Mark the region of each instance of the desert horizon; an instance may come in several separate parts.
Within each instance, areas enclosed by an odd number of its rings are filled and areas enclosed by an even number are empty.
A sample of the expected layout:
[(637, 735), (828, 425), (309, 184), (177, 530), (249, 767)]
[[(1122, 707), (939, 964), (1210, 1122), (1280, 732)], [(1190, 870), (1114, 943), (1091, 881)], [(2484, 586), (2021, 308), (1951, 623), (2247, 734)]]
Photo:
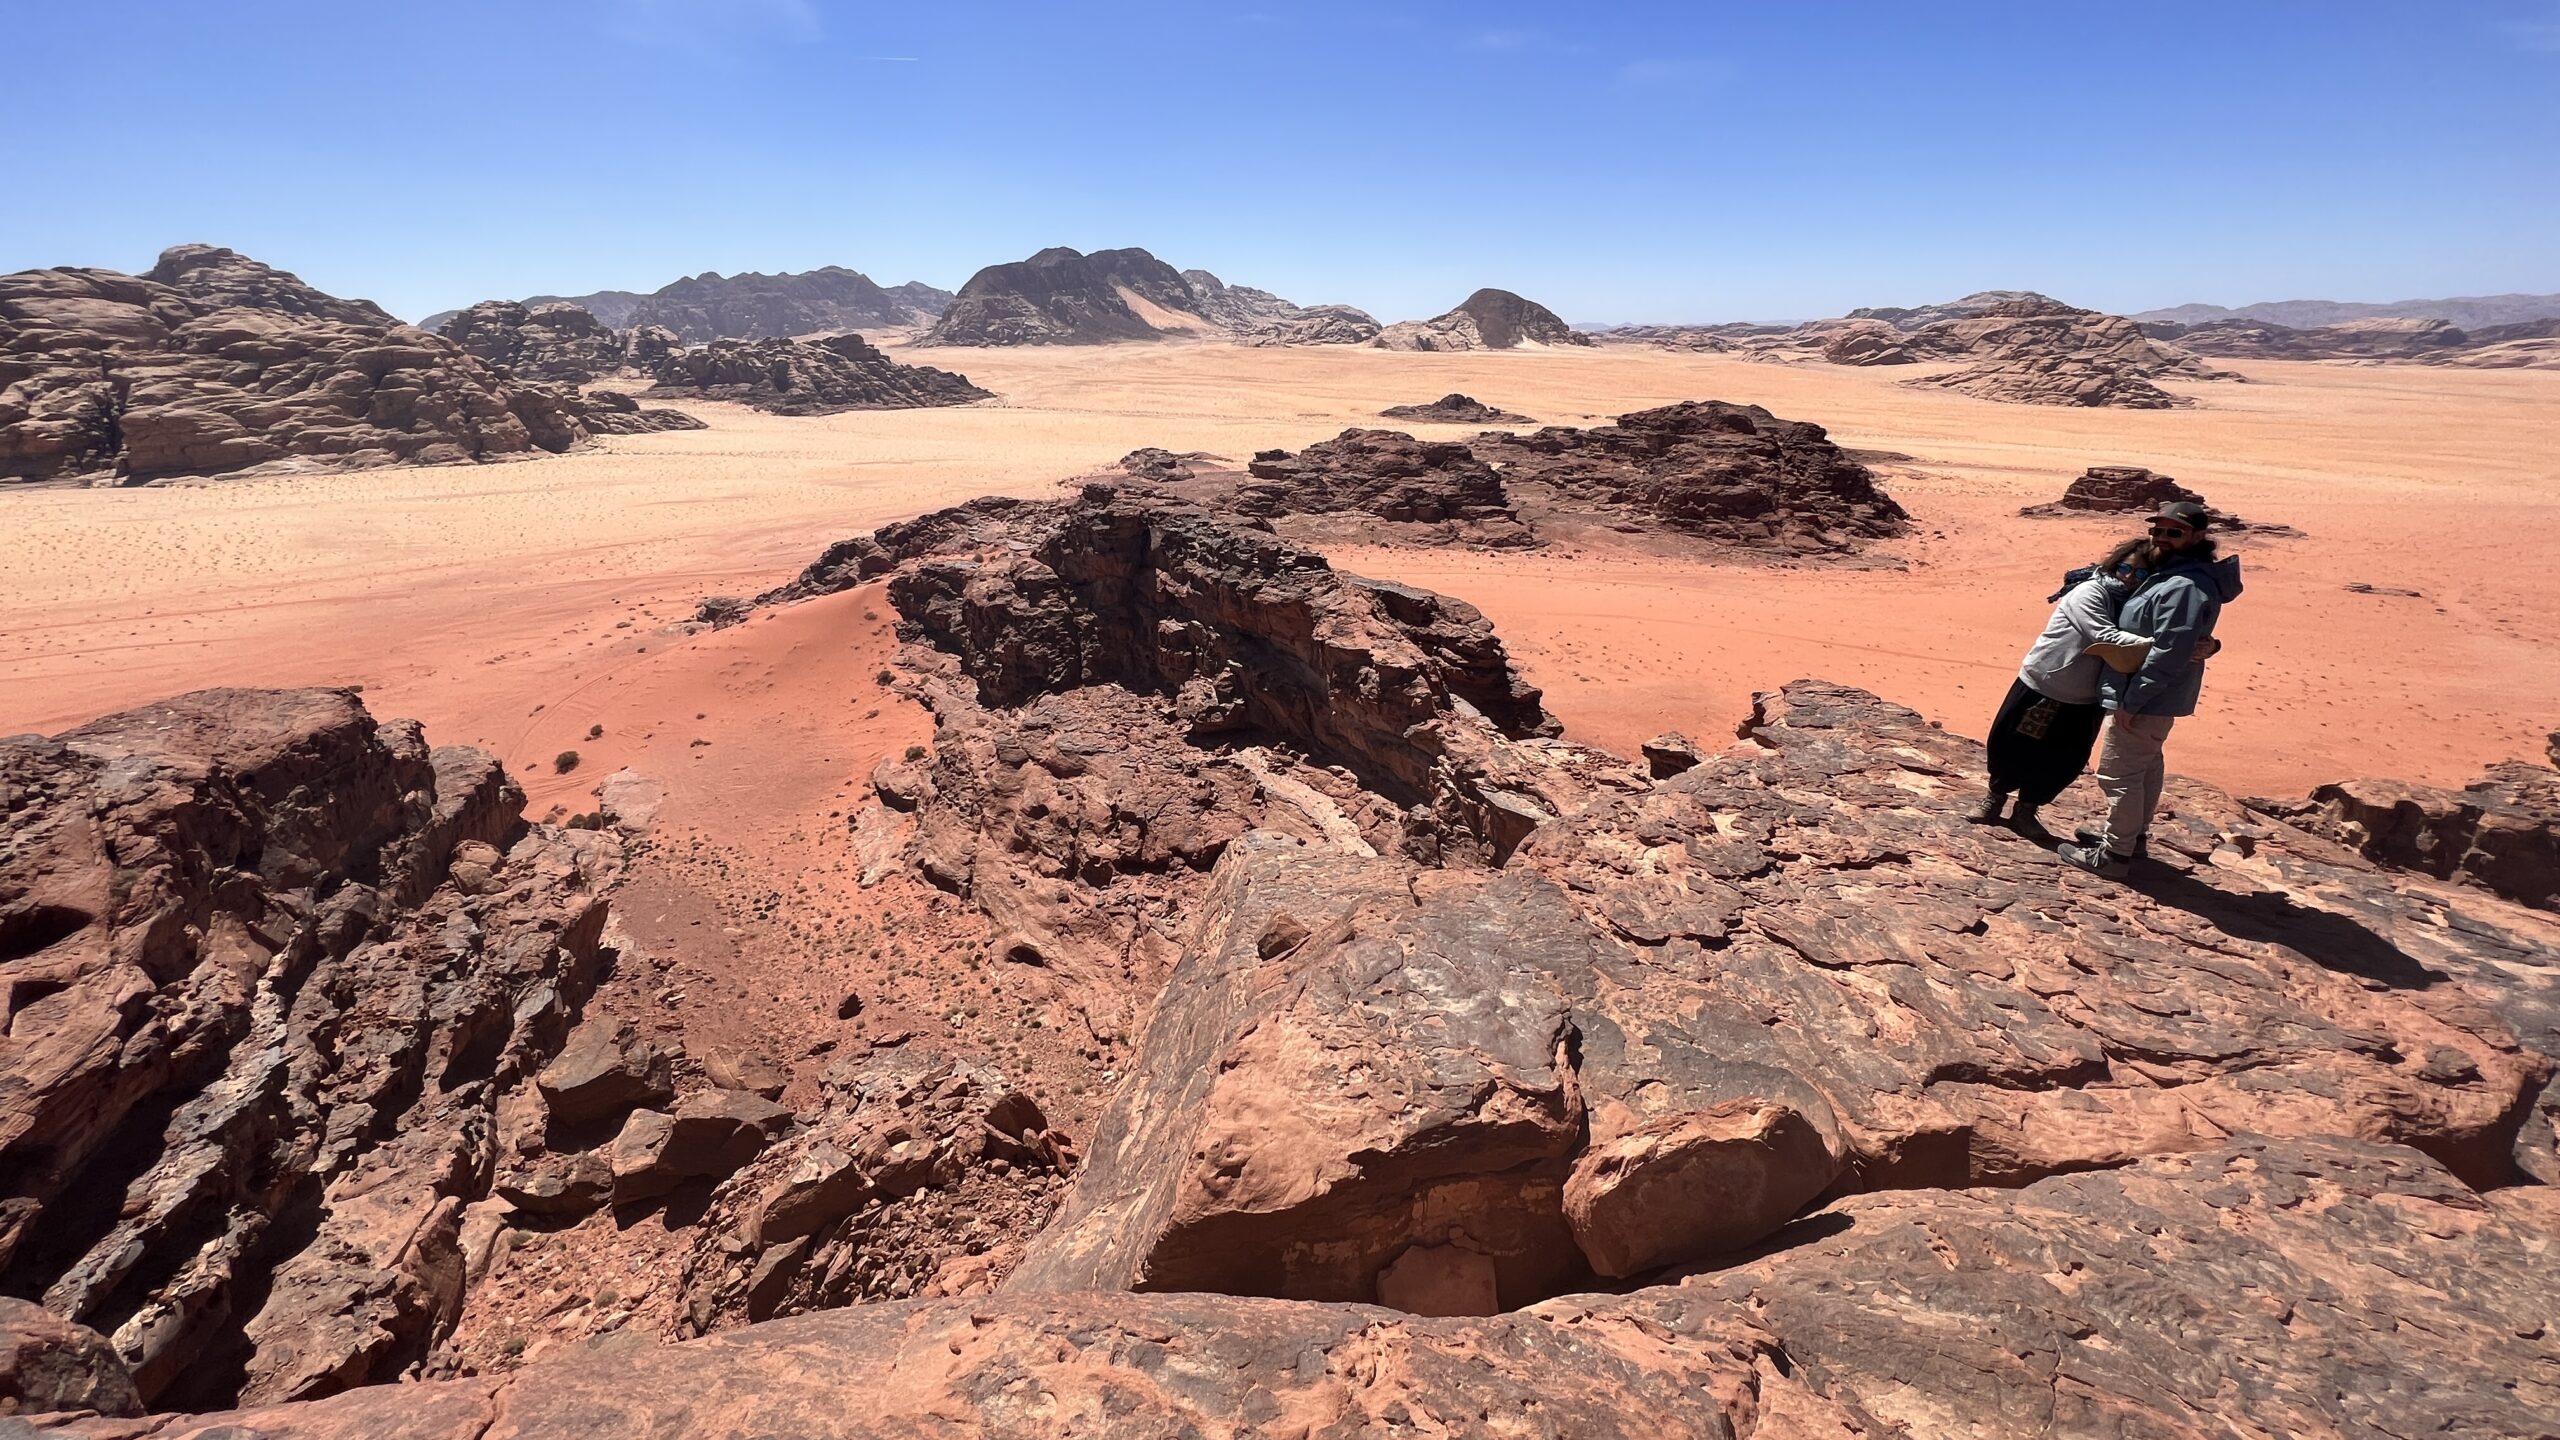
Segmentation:
[(2549, 5), (2122, 8), (1412, 5), (872, 7), (857, 0), (622, 0), (274, 8), (0, 5), (23, 203), (0, 213), (0, 1440), (989, 1440), (1425, 1436), (1464, 1440), (2551, 1440), (2560, 1373), (2560, 392)]

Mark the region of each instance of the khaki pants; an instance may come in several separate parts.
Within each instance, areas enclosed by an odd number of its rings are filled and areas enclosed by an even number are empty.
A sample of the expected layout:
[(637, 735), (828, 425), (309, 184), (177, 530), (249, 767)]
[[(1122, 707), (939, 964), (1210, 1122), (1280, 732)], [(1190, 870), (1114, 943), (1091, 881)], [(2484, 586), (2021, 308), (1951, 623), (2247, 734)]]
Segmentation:
[(2160, 803), (2165, 777), (2164, 744), (2175, 722), (2173, 717), (2115, 713), (2110, 716), (2097, 770), (2097, 781), (2108, 807), (2104, 844), (2117, 856), (2130, 855), (2138, 839), (2147, 832)]

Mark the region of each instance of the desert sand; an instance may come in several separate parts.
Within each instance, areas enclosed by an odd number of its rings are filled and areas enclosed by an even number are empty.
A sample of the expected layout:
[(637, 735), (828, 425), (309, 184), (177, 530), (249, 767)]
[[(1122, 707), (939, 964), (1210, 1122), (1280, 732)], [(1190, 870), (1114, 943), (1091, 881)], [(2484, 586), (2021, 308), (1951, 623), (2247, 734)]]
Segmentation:
[(2249, 518), (2299, 526), (2303, 539), (2239, 539), (2251, 590), (2229, 613), (2205, 708), (2177, 740), (2179, 767), (2245, 793), (2290, 793), (2341, 774), (2380, 773), (2459, 784), (2490, 760), (2535, 752), (2560, 715), (2560, 673), (2544, 645), (2560, 614), (2560, 578), (2544, 558), (2560, 532), (2560, 374), (2272, 362), (2243, 364), (2251, 382), (2186, 385), (2200, 408), (2159, 413), (2007, 406), (1898, 385), (1911, 371), (1776, 365), (1627, 348), (1460, 354), (1162, 345), (935, 353), (1004, 397), (980, 407), (794, 418), (701, 404), (708, 431), (608, 439), (589, 453), (501, 465), (237, 479), (127, 491), (32, 489), (0, 494), (0, 730), (49, 730), (162, 694), (210, 684), (361, 683), (377, 713), (417, 715), (438, 738), (490, 745), (526, 774), (537, 799), (580, 808), (598, 768), (546, 779), (560, 734), (657, 694), (673, 719), (737, 692), (727, 671), (699, 667), (700, 704), (672, 694), (677, 652), (715, 642), (665, 632), (707, 594), (751, 593), (787, 577), (832, 539), (984, 492), (1039, 495), (1142, 444), (1236, 456), (1321, 438), (1393, 404), (1459, 389), (1550, 423), (1578, 424), (1685, 397), (1747, 401), (1828, 426), (1843, 444), (1912, 456), (1884, 474), (1917, 523), (1868, 568), (1796, 567), (1566, 545), (1518, 555), (1367, 549), (1337, 556), (1348, 568), (1451, 591), (1484, 607), (1577, 737), (1622, 748), (1668, 727), (1719, 736), (1758, 690), (1810, 673), (1868, 686), (1968, 732), (1994, 707), (2057, 574), (2118, 533), (2109, 522), (2018, 518), (2090, 463), (2149, 464)]

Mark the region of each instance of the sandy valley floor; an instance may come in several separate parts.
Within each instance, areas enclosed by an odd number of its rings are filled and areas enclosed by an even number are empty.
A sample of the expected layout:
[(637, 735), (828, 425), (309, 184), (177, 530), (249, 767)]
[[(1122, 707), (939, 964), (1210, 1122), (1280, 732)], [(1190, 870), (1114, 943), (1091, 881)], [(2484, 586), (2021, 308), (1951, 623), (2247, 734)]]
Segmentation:
[[(1577, 737), (1622, 748), (1667, 727), (1721, 736), (1760, 689), (1806, 673), (1862, 684), (1970, 731), (1994, 706), (2057, 573), (2115, 533), (2103, 523), (2018, 518), (2091, 462), (2151, 464), (2247, 517), (2299, 526), (2305, 538), (2242, 542), (2251, 590), (2231, 611), (2204, 713), (2175, 742), (2174, 765), (2245, 793), (2285, 793), (2352, 772), (2465, 782), (2488, 760), (2538, 752), (2560, 717), (2560, 670), (2548, 648), (2560, 609), (2560, 373), (2252, 364), (2252, 383), (2189, 386), (2201, 408), (2166, 413), (2015, 407), (1902, 387), (1894, 371), (1775, 365), (1629, 349), (1444, 355), (1158, 346), (1018, 352), (925, 351), (910, 358), (960, 369), (1004, 398), (983, 407), (790, 419), (704, 405), (709, 431), (613, 439), (591, 453), (490, 467), (237, 479), (144, 490), (0, 489), (0, 732), (51, 730), (154, 696), (211, 684), (363, 683), (376, 712), (418, 716), (437, 740), (482, 742), (524, 769), (537, 801), (582, 807), (597, 768), (553, 779), (548, 759), (589, 725), (654, 702), (671, 722), (725, 702), (820, 706), (809, 643), (723, 640), (719, 665), (669, 656), (712, 642), (664, 632), (706, 594), (751, 593), (788, 576), (832, 539), (980, 493), (1040, 494), (1141, 444), (1230, 455), (1300, 444), (1455, 388), (1548, 422), (1575, 424), (1684, 397), (1749, 401), (1827, 425), (1844, 444), (1911, 455), (1885, 477), (1918, 523), (1877, 568), (1795, 567), (1555, 549), (1512, 555), (1374, 549), (1338, 554), (1340, 564), (1460, 594), (1485, 608)], [(2419, 595), (2348, 591), (2354, 581)]]

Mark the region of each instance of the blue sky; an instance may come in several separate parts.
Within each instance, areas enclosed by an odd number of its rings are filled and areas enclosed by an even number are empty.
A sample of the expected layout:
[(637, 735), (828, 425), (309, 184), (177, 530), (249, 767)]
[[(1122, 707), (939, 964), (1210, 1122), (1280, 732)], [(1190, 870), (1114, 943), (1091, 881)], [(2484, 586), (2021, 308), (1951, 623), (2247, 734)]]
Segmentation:
[(1517, 289), (1579, 321), (1784, 319), (2017, 286), (2112, 310), (2304, 297), (2377, 300), (2560, 287), (2560, 0), (2411, 3), (1867, 3), (1461, 4), (833, 3), (829, 0), (340, 0), (143, 3), (0, 0), (9, 198), (0, 204), (0, 271), (61, 263), (140, 269), (167, 243), (224, 243), (410, 317), (486, 297), (656, 286), (685, 273), (850, 264), (881, 280), (957, 285), (977, 267), (1051, 245), (1132, 245), (1303, 301), (1354, 302), (1393, 320), (1437, 312), (1482, 283)]

